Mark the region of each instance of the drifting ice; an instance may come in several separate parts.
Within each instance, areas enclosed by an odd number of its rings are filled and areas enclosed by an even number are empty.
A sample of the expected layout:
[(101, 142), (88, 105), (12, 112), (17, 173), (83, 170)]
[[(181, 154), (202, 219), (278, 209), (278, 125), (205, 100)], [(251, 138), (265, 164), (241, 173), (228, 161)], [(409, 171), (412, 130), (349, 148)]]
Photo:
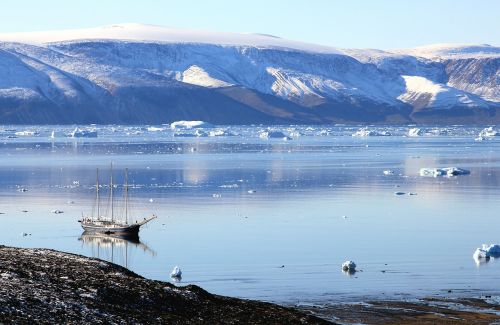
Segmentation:
[(172, 128), (170, 129), (183, 129), (202, 128), (212, 128), (213, 126), (212, 124), (202, 121), (177, 121), (172, 123), (171, 123), (170, 127)]
[(259, 134), (259, 137), (262, 139), (276, 139), (291, 140), (291, 138), (285, 135), (283, 132), (279, 131), (273, 131), (269, 130), (271, 131), (264, 131)]
[(225, 136), (234, 136), (234, 134), (226, 130), (219, 129), (219, 130), (210, 131), (209, 134), (210, 137)]
[(489, 137), (500, 136), (500, 132), (493, 130), (493, 127), (489, 127), (484, 129), (479, 133), (479, 137), (485, 138), (483, 137)]
[(182, 273), (181, 269), (177, 266), (175, 266), (170, 275), (173, 278), (181, 278), (182, 274)]
[(356, 268), (356, 264), (352, 261), (345, 261), (342, 265), (342, 270), (346, 272), (354, 272)]
[(97, 138), (97, 132), (95, 129), (85, 130), (77, 128), (75, 128), (75, 130), (69, 134), (70, 137), (75, 138)]
[(383, 173), (385, 175), (394, 175), (394, 171), (390, 170), (384, 170)]
[(354, 137), (359, 137), (378, 136), (391, 136), (391, 133), (387, 131), (383, 130), (382, 131), (370, 130), (367, 128), (362, 128), (351, 135)]
[(413, 137), (421, 136), (422, 134), (422, 132), (420, 128), (410, 128), (408, 132), (408, 136)]
[(151, 126), (152, 127), (148, 127), (147, 130), (149, 132), (160, 132), (165, 130), (165, 129), (161, 127), (157, 127)]
[(481, 248), (477, 248), (473, 255), (473, 258), (477, 260), (484, 259), (488, 259), (491, 257), (500, 257), (500, 245), (493, 244), (489, 245), (483, 243)]
[(448, 176), (448, 177), (460, 175), (466, 175), (470, 174), (470, 171), (468, 170), (463, 169), (455, 167), (448, 167), (444, 168), (421, 168), (419, 174), (420, 172), (420, 176), (434, 177), (443, 176)]

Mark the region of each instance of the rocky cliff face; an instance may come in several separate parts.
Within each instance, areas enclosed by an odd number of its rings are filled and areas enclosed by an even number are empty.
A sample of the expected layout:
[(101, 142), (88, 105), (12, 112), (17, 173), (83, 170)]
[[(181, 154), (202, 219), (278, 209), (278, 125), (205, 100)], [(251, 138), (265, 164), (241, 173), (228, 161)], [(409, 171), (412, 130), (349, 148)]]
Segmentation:
[[(341, 50), (288, 41), (264, 35), (253, 36), (186, 33), (158, 27), (135, 25), (117, 25), (104, 30), (76, 32), (66, 34), (0, 35), (0, 123), (164, 123), (179, 119), (202, 119), (216, 124), (285, 123), (328, 123), (341, 122), (386, 123), (424, 122), (445, 123), (495, 123), (500, 121), (497, 112), (500, 108), (500, 48), (489, 46), (452, 46), (402, 50), (390, 52), (375, 50)], [(73, 40), (69, 35), (79, 35), (82, 39)]]

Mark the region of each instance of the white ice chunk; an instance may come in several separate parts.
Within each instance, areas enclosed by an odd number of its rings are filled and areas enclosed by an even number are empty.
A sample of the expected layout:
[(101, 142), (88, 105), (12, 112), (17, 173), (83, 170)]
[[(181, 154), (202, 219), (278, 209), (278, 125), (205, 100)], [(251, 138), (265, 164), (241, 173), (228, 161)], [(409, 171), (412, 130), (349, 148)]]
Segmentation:
[(384, 170), (383, 173), (385, 175), (394, 175), (394, 171), (390, 170)]
[(346, 272), (351, 272), (355, 271), (356, 267), (356, 265), (353, 261), (347, 260), (349, 261), (345, 261), (342, 265), (342, 270)]
[(488, 259), (490, 258), (490, 254), (484, 250), (480, 248), (477, 248), (473, 255), (473, 257), (475, 260)]
[(383, 130), (370, 130), (367, 128), (362, 128), (351, 135), (354, 137), (359, 137), (378, 136), (391, 136), (391, 134), (389, 131)]
[(150, 132), (160, 132), (165, 130), (165, 128), (159, 127), (157, 127), (151, 126), (147, 128), (147, 131)]
[(24, 130), (26, 131), (21, 131), (15, 132), (15, 135), (18, 136), (35, 136), (39, 134), (38, 132), (29, 130)]
[(197, 137), (207, 137), (208, 135), (207, 133), (201, 130), (196, 130), (194, 134)]
[(450, 176), (465, 175), (471, 174), (469, 170), (467, 170), (455, 167), (447, 167), (445, 168), (421, 168), (419, 172), (420, 176), (432, 177), (445, 176), (452, 177)]
[(500, 257), (500, 245), (494, 244), (489, 244), (491, 245), (486, 244), (482, 244), (482, 247), (476, 249), (473, 255), (473, 258), (477, 261), (490, 259), (490, 257)]
[(69, 134), (70, 137), (75, 138), (97, 138), (97, 130), (95, 129), (83, 129), (75, 128), (74, 131)]
[(260, 138), (263, 139), (276, 139), (291, 140), (291, 138), (287, 136), (282, 132), (277, 130), (269, 130), (267, 131), (262, 131), (259, 135)]
[(214, 126), (213, 125), (207, 122), (201, 121), (177, 121), (170, 124), (171, 129), (183, 129), (202, 128), (211, 128)]
[(209, 132), (209, 136), (211, 137), (226, 136), (234, 136), (234, 134), (226, 130), (222, 129), (217, 129), (219, 130), (214, 130)]
[(175, 266), (170, 275), (173, 278), (181, 278), (182, 274), (182, 273), (181, 269), (177, 266)]
[(489, 127), (484, 129), (479, 133), (479, 137), (489, 137), (500, 136), (500, 132), (497, 131), (492, 128), (494, 127)]
[(408, 136), (413, 137), (421, 136), (423, 133), (421, 129), (419, 128), (410, 128), (408, 132)]

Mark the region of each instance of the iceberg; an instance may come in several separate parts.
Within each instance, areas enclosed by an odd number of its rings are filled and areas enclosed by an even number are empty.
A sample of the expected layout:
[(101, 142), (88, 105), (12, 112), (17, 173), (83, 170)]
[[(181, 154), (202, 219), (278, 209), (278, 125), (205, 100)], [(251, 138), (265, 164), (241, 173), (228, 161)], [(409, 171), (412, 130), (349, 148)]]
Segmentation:
[(484, 129), (479, 133), (478, 137), (485, 138), (497, 136), (500, 136), (500, 132), (497, 131), (492, 128), (494, 127), (489, 127)]
[(170, 128), (174, 130), (177, 129), (183, 129), (202, 128), (211, 128), (214, 126), (213, 125), (207, 122), (201, 121), (177, 121), (170, 124)]
[(500, 245), (494, 244), (486, 245), (488, 244), (482, 244), (482, 248), (477, 248), (473, 255), (474, 260), (488, 259), (491, 257), (495, 258), (500, 257)]
[(75, 138), (97, 138), (97, 130), (95, 129), (91, 129), (85, 130), (77, 128), (75, 128), (75, 130), (69, 134), (70, 137)]
[(444, 168), (421, 168), (419, 172), (420, 176), (429, 177), (447, 176), (448, 177), (462, 175), (466, 175), (470, 174), (470, 171), (468, 170), (463, 169), (455, 167), (448, 167)]
[(345, 261), (342, 265), (342, 270), (346, 272), (355, 272), (356, 266), (356, 265), (353, 261), (347, 260), (349, 261)]
[(354, 137), (359, 137), (378, 136), (389, 136), (393, 135), (388, 131), (384, 130), (370, 130), (367, 128), (362, 128), (360, 129), (351, 135)]
[(181, 269), (177, 266), (175, 266), (170, 275), (173, 278), (181, 278), (182, 274), (182, 273)]
[(160, 132), (165, 130), (165, 128), (159, 127), (157, 127), (151, 126), (147, 128), (147, 131), (150, 132)]
[(21, 131), (15, 132), (15, 135), (18, 136), (35, 136), (39, 134), (39, 133), (35, 131), (25, 130), (26, 131)]
[(270, 130), (268, 131), (262, 131), (259, 135), (260, 138), (263, 139), (276, 139), (291, 140), (291, 138), (285, 135), (283, 132), (275, 130)]
[(411, 128), (410, 130), (409, 128), (408, 135), (410, 137), (414, 137), (421, 136), (423, 133), (421, 129), (419, 128)]
[(216, 130), (210, 131), (208, 135), (211, 137), (226, 136), (234, 136), (234, 134), (226, 130), (220, 129)]

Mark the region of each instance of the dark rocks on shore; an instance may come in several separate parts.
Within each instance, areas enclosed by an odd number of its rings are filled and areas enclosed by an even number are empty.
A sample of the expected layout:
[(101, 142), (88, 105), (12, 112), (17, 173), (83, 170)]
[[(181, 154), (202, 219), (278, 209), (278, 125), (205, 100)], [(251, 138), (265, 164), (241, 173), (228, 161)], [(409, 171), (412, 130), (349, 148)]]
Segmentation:
[(292, 309), (268, 303), (225, 297), (211, 294), (196, 286), (177, 287), (169, 283), (146, 279), (122, 267), (96, 259), (45, 249), (23, 249), (0, 246), (0, 323), (93, 323), (131, 323), (208, 324), (324, 324), (328, 322)]

